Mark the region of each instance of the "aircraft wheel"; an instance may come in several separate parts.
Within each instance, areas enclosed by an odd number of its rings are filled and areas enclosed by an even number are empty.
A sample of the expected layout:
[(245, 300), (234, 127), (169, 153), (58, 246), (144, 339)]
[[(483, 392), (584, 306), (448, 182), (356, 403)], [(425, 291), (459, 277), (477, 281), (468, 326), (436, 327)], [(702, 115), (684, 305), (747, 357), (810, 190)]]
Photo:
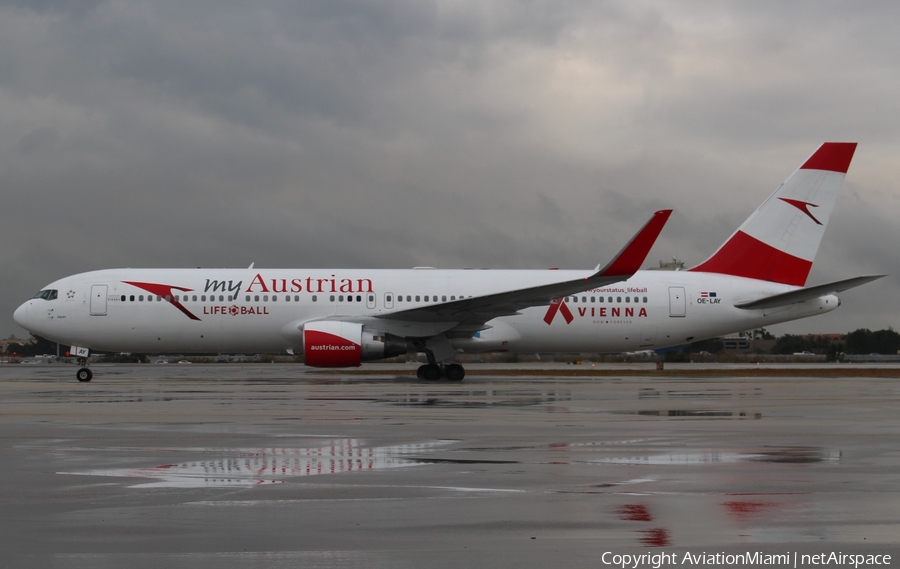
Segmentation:
[(458, 382), (462, 381), (465, 376), (465, 371), (462, 365), (458, 364), (450, 364), (445, 367), (445, 372), (446, 376), (449, 381)]
[(428, 364), (420, 367), (422, 378), (427, 381), (439, 381), (441, 377), (442, 373), (440, 366), (433, 364)]
[(92, 378), (92, 371), (88, 368), (81, 368), (76, 372), (76, 377), (79, 382), (90, 382)]

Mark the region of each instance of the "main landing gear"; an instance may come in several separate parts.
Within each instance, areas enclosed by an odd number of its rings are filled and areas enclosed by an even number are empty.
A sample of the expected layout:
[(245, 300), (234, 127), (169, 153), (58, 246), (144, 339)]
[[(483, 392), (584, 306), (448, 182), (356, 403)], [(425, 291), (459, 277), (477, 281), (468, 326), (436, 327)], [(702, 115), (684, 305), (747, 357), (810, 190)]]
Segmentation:
[(81, 367), (76, 373), (76, 377), (79, 382), (90, 382), (92, 378), (92, 374), (91, 370), (87, 367), (87, 358), (78, 358), (78, 363)]
[(465, 376), (465, 371), (462, 365), (455, 363), (444, 365), (439, 365), (435, 363), (431, 363), (420, 366), (417, 370), (417, 378), (428, 381), (438, 381), (443, 377), (450, 381), (457, 382), (462, 381)]

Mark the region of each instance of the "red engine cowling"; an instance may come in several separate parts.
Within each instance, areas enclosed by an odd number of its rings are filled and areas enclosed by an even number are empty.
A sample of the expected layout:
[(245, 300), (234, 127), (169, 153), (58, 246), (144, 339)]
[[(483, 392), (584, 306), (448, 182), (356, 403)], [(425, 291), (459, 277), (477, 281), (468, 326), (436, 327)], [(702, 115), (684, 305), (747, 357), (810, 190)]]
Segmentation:
[(405, 354), (408, 349), (406, 340), (400, 337), (376, 331), (364, 330), (362, 324), (339, 321), (317, 321), (303, 324), (303, 342), (306, 365), (316, 367), (359, 367), (362, 361), (381, 359)]
[(303, 328), (303, 342), (306, 365), (317, 367), (357, 367), (361, 365), (362, 357), (362, 324), (337, 321), (320, 321), (305, 324)]

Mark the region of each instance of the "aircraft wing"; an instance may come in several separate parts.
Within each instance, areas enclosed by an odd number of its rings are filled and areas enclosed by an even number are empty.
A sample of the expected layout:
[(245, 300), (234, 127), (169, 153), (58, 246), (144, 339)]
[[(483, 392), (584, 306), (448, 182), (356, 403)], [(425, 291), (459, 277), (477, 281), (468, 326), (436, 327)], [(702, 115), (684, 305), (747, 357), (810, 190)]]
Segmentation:
[(854, 288), (881, 278), (887, 275), (872, 275), (857, 277), (816, 286), (804, 288), (751, 301), (736, 303), (735, 307), (743, 309), (765, 309), (789, 305)]
[(555, 300), (568, 295), (626, 280), (639, 269), (673, 210), (659, 210), (650, 219), (609, 263), (582, 278), (537, 286), (517, 289), (380, 315), (379, 319), (399, 320), (410, 322), (456, 322), (462, 325), (474, 325), (473, 331), (483, 328), (482, 324), (494, 318), (515, 314), (525, 308), (550, 304)]

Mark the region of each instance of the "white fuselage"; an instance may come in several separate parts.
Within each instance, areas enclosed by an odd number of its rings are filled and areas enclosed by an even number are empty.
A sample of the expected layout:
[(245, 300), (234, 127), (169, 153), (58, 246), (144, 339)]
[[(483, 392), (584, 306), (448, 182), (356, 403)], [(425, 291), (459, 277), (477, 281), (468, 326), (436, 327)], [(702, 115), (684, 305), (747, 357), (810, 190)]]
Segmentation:
[(744, 310), (733, 305), (793, 290), (799, 287), (719, 274), (682, 271), (639, 271), (624, 282), (566, 297), (560, 304), (523, 309), (519, 314), (495, 318), (474, 334), (452, 334), (457, 322), (417, 322), (383, 316), (419, 307), (579, 278), (587, 271), (482, 270), (206, 269), (113, 269), (73, 275), (48, 285), (56, 298), (32, 298), (16, 311), (16, 320), (31, 332), (54, 341), (102, 351), (157, 353), (267, 353), (303, 350), (303, 323), (325, 319), (346, 319), (363, 323), (364, 329), (407, 337), (429, 337), (447, 331), (455, 349), (467, 352), (502, 351), (547, 352), (616, 352), (663, 348), (822, 313), (835, 309), (840, 301), (833, 295), (772, 309)]

